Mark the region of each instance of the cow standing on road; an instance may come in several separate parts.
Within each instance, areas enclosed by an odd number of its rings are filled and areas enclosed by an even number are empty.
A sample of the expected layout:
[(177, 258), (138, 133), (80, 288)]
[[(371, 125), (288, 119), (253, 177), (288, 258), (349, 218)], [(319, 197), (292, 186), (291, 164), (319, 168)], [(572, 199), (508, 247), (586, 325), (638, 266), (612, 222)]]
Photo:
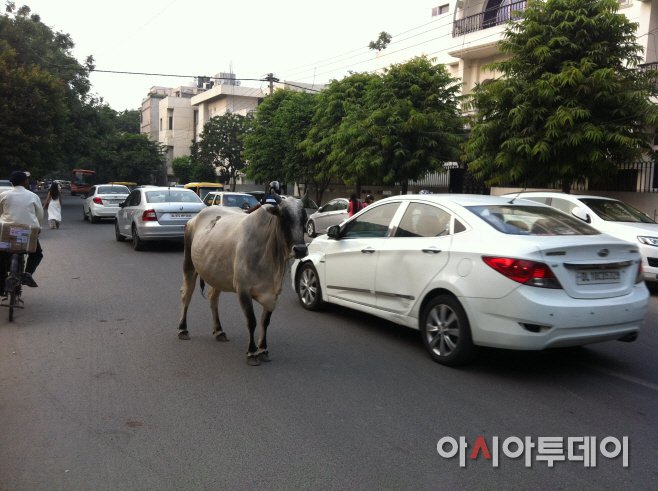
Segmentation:
[[(187, 311), (196, 283), (196, 277), (200, 275), (202, 292), (205, 283), (210, 284), (209, 299), (213, 317), (213, 334), (218, 341), (228, 341), (219, 321), (218, 307), (220, 292), (236, 292), (246, 319), (249, 332), (249, 344), (246, 361), (251, 365), (259, 365), (261, 361), (270, 361), (267, 348), (266, 333), (272, 313), (276, 307), (285, 275), (287, 260), (293, 257), (304, 258), (308, 252), (304, 240), (306, 214), (301, 201), (293, 198), (282, 199), (277, 193), (272, 194), (278, 206), (266, 205), (251, 214), (225, 207), (208, 207), (185, 225), (185, 247), (183, 268), (182, 303), (182, 313), (179, 325), (179, 339), (190, 339), (187, 328)], [(257, 346), (253, 340), (256, 323), (252, 300), (253, 298), (264, 307), (261, 319), (261, 334)]]

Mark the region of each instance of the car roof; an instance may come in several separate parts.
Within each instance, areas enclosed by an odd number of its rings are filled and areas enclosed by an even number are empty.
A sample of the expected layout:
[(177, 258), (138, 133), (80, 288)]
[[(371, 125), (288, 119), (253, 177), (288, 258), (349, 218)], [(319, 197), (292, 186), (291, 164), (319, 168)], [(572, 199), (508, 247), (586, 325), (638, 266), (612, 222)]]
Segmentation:
[(592, 199), (600, 199), (614, 201), (619, 201), (613, 198), (602, 196), (592, 195), (570, 194), (562, 192), (552, 191), (521, 191), (523, 192), (509, 193), (505, 193), (504, 197), (514, 196), (518, 195), (519, 199), (521, 199), (525, 196), (536, 197), (554, 197), (569, 198), (569, 197), (577, 199), (583, 198)]
[[(502, 197), (502, 196), (477, 195), (463, 194), (455, 194), (443, 193), (445, 194), (419, 195), (421, 194), (407, 195), (391, 196), (378, 201), (377, 203), (381, 203), (390, 200), (394, 200), (411, 201), (409, 200), (432, 202), (439, 204), (448, 202), (457, 204), (466, 207), (470, 206), (503, 205), (510, 204), (509, 196)], [(540, 203), (535, 204), (539, 206), (548, 206)]]

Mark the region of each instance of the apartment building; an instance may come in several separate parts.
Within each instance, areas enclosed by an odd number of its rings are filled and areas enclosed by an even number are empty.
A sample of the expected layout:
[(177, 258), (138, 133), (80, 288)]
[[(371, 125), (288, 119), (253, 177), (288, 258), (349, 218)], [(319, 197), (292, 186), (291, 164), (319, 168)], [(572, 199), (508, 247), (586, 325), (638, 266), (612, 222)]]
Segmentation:
[[(506, 55), (498, 51), (497, 42), (502, 39), (505, 21), (513, 19), (515, 11), (523, 11), (527, 4), (527, 0), (438, 0), (437, 6), (427, 10), (424, 16), (417, 19), (419, 24), (430, 19), (433, 22), (423, 29), (424, 33), (415, 35), (407, 41), (403, 41), (377, 53), (377, 68), (382, 69), (391, 64), (402, 62), (423, 54), (437, 58), (437, 62), (445, 65), (453, 77), (459, 78), (463, 82), (462, 93), (467, 94), (471, 92), (475, 85), (499, 75), (482, 69), (491, 62), (505, 59)], [(638, 22), (637, 41), (644, 49), (645, 64), (658, 61), (655, 31), (658, 27), (658, 9), (653, 9), (652, 0), (619, 0), (620, 6), (619, 12), (624, 14), (633, 22)]]

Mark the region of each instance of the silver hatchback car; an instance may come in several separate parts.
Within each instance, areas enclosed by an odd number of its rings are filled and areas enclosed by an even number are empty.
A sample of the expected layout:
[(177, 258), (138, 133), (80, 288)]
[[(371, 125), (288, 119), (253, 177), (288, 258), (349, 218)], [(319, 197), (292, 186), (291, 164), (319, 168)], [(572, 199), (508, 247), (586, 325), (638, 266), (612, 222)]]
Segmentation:
[(307, 235), (312, 238), (320, 234), (326, 233), (329, 227), (333, 225), (337, 225), (349, 218), (349, 214), (348, 210), (349, 200), (342, 198), (336, 198), (317, 209), (315, 213), (309, 217), (306, 226)]
[(206, 207), (196, 193), (187, 189), (162, 187), (144, 187), (133, 190), (125, 201), (120, 204), (120, 208), (115, 217), (115, 236), (117, 241), (123, 241), (128, 238), (132, 238), (133, 248), (138, 251), (144, 250), (147, 241), (173, 240), (183, 240), (185, 224), (198, 213)]
[(83, 199), (83, 219), (88, 220), (92, 223), (99, 223), (102, 218), (114, 218), (119, 208), (119, 204), (123, 202), (131, 191), (125, 185), (116, 185), (104, 184), (92, 186), (87, 194), (80, 197)]

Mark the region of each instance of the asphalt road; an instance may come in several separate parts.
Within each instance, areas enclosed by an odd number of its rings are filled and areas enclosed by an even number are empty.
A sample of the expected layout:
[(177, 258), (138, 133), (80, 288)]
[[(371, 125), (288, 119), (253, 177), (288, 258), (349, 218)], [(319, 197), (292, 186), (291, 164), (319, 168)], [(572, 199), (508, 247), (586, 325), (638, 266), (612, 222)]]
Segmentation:
[[(454, 370), (434, 364), (425, 353), (417, 332), (341, 307), (315, 313), (302, 310), (288, 280), (267, 336), (272, 362), (253, 367), (246, 365), (247, 329), (235, 294), (222, 294), (219, 311), (230, 343), (214, 341), (210, 309), (196, 288), (189, 314), (190, 341), (177, 340), (183, 247), (160, 244), (145, 252), (135, 252), (129, 243), (115, 242), (112, 221), (94, 225), (82, 221), (81, 199), (66, 195), (62, 228), (41, 233), (45, 258), (35, 276), (40, 288), (25, 291), (25, 310), (16, 312), (14, 324), (7, 323), (6, 309), (0, 309), (0, 490), (345, 490), (658, 489), (658, 356), (658, 293), (654, 292), (646, 325), (636, 343), (613, 343), (535, 353), (488, 349), (470, 366)], [(553, 468), (532, 458), (531, 466), (501, 454), (497, 469), (480, 453), (477, 459), (468, 458), (478, 437), (484, 437), (491, 452), (492, 436), (526, 438), (596, 436), (598, 442), (608, 436), (629, 438), (629, 467), (623, 468), (621, 457), (607, 459), (597, 450), (596, 467), (585, 468), (582, 462), (556, 462)], [(467, 438), (466, 467), (437, 453), (437, 442), (444, 436)]]

